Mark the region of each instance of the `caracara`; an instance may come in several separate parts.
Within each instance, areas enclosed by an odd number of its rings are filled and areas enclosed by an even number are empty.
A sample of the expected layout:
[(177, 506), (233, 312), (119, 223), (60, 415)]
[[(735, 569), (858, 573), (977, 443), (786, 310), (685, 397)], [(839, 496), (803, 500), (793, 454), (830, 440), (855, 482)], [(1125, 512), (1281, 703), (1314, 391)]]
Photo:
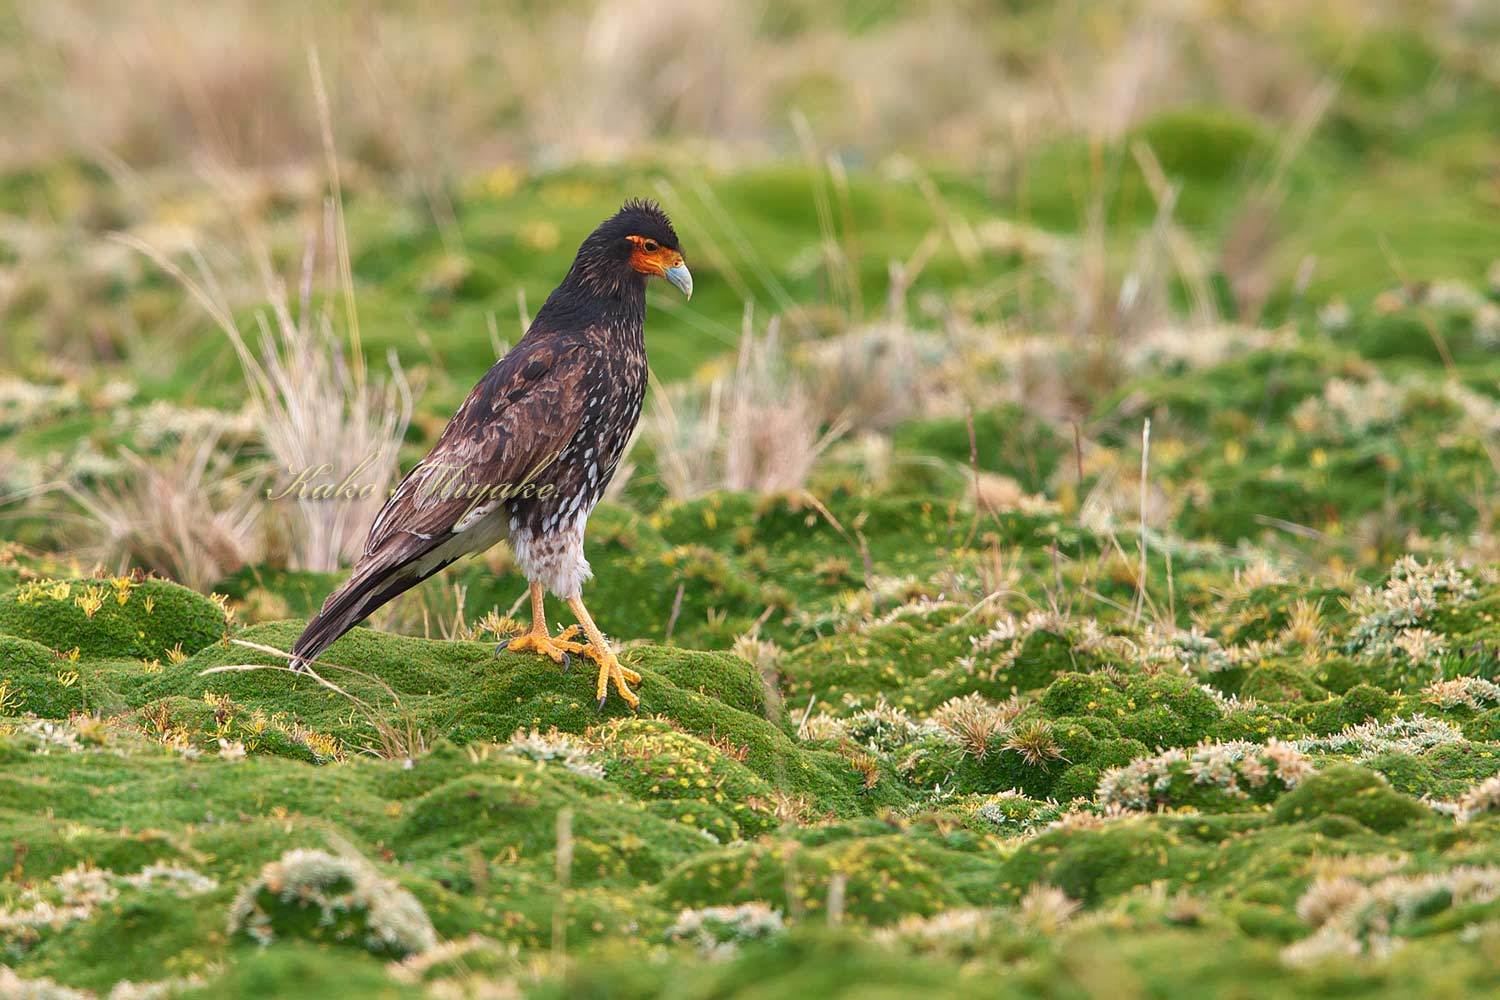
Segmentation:
[[(379, 607), (465, 555), (481, 552), (507, 538), (529, 586), (532, 615), (530, 631), (508, 642), (510, 651), (533, 651), (566, 666), (571, 653), (582, 653), (598, 665), (596, 694), (602, 709), (611, 680), (620, 696), (634, 708), (640, 701), (629, 687), (640, 675), (621, 665), (581, 600), (582, 584), (592, 575), (583, 548), (586, 521), (611, 479), (640, 415), (648, 377), (644, 333), (646, 279), (660, 275), (690, 298), (693, 285), (670, 220), (654, 203), (632, 200), (584, 240), (566, 277), (547, 299), (522, 339), (488, 371), (457, 411), (428, 455), (405, 477), (372, 523), (363, 553), (346, 582), (332, 593), (292, 647), (293, 665), (301, 667)], [(547, 589), (567, 603), (578, 622), (554, 637), (548, 633), (543, 604)], [(581, 626), (589, 643), (572, 641)]]

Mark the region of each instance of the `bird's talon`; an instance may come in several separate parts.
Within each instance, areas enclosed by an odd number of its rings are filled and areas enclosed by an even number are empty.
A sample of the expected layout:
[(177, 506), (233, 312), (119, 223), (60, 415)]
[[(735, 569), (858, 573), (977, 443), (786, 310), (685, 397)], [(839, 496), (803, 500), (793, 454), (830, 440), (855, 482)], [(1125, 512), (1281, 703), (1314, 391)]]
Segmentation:
[(635, 671), (621, 665), (614, 654), (606, 650), (602, 651), (591, 645), (585, 651), (585, 655), (596, 662), (599, 667), (596, 691), (601, 712), (607, 700), (609, 688), (611, 681), (619, 695), (633, 711), (638, 708), (640, 701), (628, 685), (640, 681), (640, 675)]
[(568, 652), (564, 651), (562, 661), (562, 671), (565, 675), (570, 671), (571, 665), (571, 656)]
[(512, 638), (499, 648), (513, 653), (532, 651), (547, 657), (567, 670), (570, 663), (570, 654), (585, 651), (583, 644), (569, 641), (561, 635), (555, 638), (543, 632), (532, 631)]

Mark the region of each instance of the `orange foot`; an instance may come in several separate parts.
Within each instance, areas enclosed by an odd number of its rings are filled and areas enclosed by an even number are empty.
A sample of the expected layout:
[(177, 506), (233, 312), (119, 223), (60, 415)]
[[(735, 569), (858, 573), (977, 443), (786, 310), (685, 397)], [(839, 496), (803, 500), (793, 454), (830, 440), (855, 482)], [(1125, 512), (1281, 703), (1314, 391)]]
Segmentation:
[(554, 662), (562, 665), (564, 673), (571, 667), (571, 654), (591, 652), (591, 648), (579, 642), (571, 641), (571, 637), (580, 630), (578, 625), (569, 626), (554, 637), (547, 633), (545, 624), (534, 624), (531, 631), (515, 637), (498, 648), (509, 652), (516, 653), (532, 651), (548, 657)]
[(590, 643), (583, 651), (584, 655), (598, 664), (599, 669), (596, 690), (598, 708), (602, 710), (607, 700), (609, 684), (612, 680), (617, 692), (634, 711), (639, 705), (639, 699), (628, 685), (641, 682), (641, 675), (635, 671), (622, 665), (614, 653), (605, 646)]

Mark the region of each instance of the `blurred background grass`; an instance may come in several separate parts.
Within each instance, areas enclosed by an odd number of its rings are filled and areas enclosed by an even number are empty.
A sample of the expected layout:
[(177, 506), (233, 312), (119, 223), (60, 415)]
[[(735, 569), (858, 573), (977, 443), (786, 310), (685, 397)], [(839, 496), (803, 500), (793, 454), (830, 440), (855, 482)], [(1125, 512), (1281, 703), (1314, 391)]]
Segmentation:
[[(679, 377), (737, 339), (742, 302), (855, 312), (884, 305), (889, 261), (909, 257), (931, 230), (942, 235), (914, 289), (984, 284), (993, 313), (1015, 311), (1025, 283), (1004, 280), (1023, 260), (953, 230), (996, 216), (1061, 234), (1102, 226), (1111, 245), (1128, 247), (1159, 211), (1134, 149), (1144, 146), (1179, 190), (1171, 218), (1201, 243), (1208, 269), (1264, 287), (1253, 296), (1284, 316), (1305, 264), (1303, 291), (1372, 294), (1397, 279), (1480, 278), (1495, 249), (1498, 11), (1482, 2), (1300, 4), (1291, 2), (865, 3), (340, 4), (244, 3), (122, 5), (67, 1), (7, 4), (0, 18), (5, 300), (9, 361), (37, 353), (81, 360), (120, 358), (172, 302), (133, 289), (172, 291), (160, 273), (95, 238), (128, 229), (173, 249), (191, 242), (227, 253), (247, 214), (290, 235), (281, 249), (294, 268), (304, 228), (322, 212), (326, 160), (308, 54), (321, 63), (373, 353), (391, 346), (470, 369), (485, 359), (485, 313), (505, 311), (501, 335), (513, 334), (516, 293), (535, 304), (555, 282), (582, 233), (625, 194), (656, 194), (679, 216), (694, 266), (709, 270), (699, 300), (654, 322), (653, 353), (664, 377)], [(187, 369), (208, 382), (223, 374), (204, 357), (217, 343), (188, 348)], [(151, 364), (166, 393), (206, 391)]]
[[(676, 219), (698, 286), (691, 304), (653, 292), (648, 341), (655, 374), (680, 403), (649, 415), (638, 484), (675, 493), (749, 482), (683, 460), (720, 428), (711, 409), (745, 337), (777, 325), (776, 343), (761, 365), (763, 411), (789, 412), (788, 373), (799, 374), (799, 433), (809, 449), (826, 433), (882, 431), (911, 416), (948, 418), (1002, 401), (1080, 443), (1131, 447), (1136, 382), (1159, 355), (1224, 359), (1287, 329), (1322, 328), (1335, 345), (1400, 366), (1462, 362), (1469, 385), (1490, 384), (1493, 266), (1500, 244), (1500, 7), (1478, 0), (1420, 2), (1145, 0), (1117, 3), (674, 2), (117, 4), (61, 0), (0, 5), (0, 374), (0, 495), (28, 504), (15, 533), (50, 550), (92, 533), (38, 498), (128, 472), (122, 450), (184, 463), (169, 447), (209, 432), (242, 472), (267, 450), (245, 365), (301, 347), (353, 377), (341, 391), (408, 381), (418, 390), (403, 457), (409, 463), (560, 278), (580, 238), (627, 196), (656, 196)], [(1392, 315), (1393, 304), (1439, 308), (1436, 316)]]

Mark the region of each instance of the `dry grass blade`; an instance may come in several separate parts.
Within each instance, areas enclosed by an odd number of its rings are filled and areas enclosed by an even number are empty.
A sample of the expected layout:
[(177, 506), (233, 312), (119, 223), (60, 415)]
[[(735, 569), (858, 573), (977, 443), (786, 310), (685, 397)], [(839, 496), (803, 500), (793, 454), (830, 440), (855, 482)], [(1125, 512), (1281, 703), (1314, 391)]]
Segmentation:
[(977, 693), (951, 698), (932, 713), (931, 720), (960, 745), (964, 753), (977, 759), (982, 759), (988, 755), (997, 737), (1009, 735), (1011, 723), (1023, 708), (1018, 699), (997, 705)]
[(798, 492), (804, 488), (820, 455), (845, 430), (841, 423), (820, 432), (820, 422), (809, 391), (787, 361), (779, 339), (779, 320), (773, 318), (763, 338), (753, 336), (751, 311), (746, 309), (742, 340), (733, 373), (698, 390), (664, 391), (659, 385), (641, 432), (652, 450), (663, 486), (672, 497), (684, 500), (723, 488), (766, 495)]
[(820, 454), (842, 431), (836, 426), (820, 436), (817, 418), (807, 390), (789, 370), (778, 339), (779, 323), (773, 319), (764, 338), (757, 340), (749, 332), (749, 316), (728, 398), (724, 465), (727, 488), (762, 493), (784, 493), (804, 487)]
[(670, 497), (686, 500), (710, 492), (720, 483), (717, 452), (721, 437), (722, 409), (722, 384), (715, 381), (704, 394), (669, 390), (653, 378), (653, 392), (650, 406), (641, 424), (641, 436), (649, 443), (655, 459), (656, 474)]
[(130, 566), (141, 566), (203, 592), (260, 556), (262, 507), (256, 489), (230, 472), (231, 456), (218, 450), (218, 435), (210, 434), (194, 441), (184, 441), (169, 460), (148, 460), (126, 450), (121, 453), (131, 468), (130, 475), (101, 486), (67, 485), (64, 489), (87, 513), (99, 538), (101, 561), (123, 571)]
[[(311, 679), (320, 686), (348, 701), (360, 714), (376, 734), (378, 746), (364, 748), (369, 752), (388, 760), (413, 760), (428, 750), (428, 740), (402, 702), (398, 693), (381, 678), (368, 672), (316, 658), (297, 669), (283, 664), (233, 664), (207, 668), (198, 673), (203, 676), (221, 673), (269, 670), (284, 672)], [(391, 699), (394, 709), (401, 717), (400, 725), (393, 725), (375, 705), (325, 677), (313, 669), (314, 665), (343, 672), (379, 687)], [(230, 643), (282, 660), (291, 661), (291, 654), (271, 646), (242, 639), (232, 639)]]

